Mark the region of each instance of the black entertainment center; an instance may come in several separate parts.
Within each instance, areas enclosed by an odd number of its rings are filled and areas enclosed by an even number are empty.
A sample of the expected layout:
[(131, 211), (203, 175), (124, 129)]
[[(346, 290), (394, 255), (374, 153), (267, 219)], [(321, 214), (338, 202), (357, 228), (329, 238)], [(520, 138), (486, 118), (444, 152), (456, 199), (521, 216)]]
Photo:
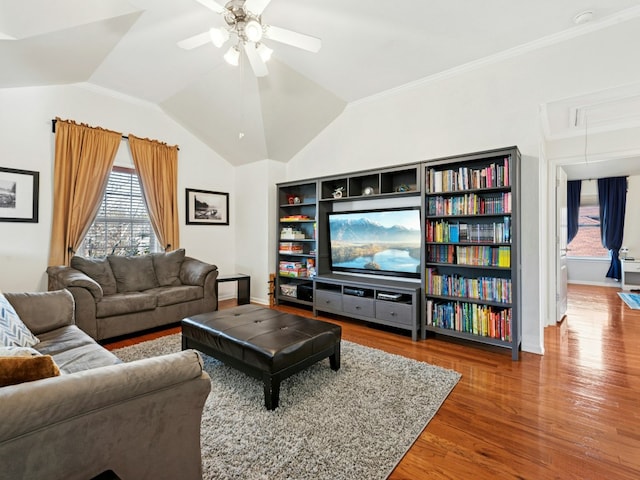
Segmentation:
[(521, 344), (519, 239), (520, 229), (519, 208), (520, 154), (516, 146), (379, 169), (278, 184), (276, 301), (293, 303), (313, 309), (314, 314), (326, 312), (410, 331), (413, 340), (425, 339), (429, 332), (512, 349), (512, 359), (517, 359)]

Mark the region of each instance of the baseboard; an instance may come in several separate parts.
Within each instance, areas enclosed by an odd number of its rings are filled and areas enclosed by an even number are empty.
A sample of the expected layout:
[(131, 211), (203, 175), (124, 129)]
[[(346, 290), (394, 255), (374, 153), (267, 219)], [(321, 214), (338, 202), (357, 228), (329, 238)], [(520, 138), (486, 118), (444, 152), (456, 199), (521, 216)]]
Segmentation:
[[(251, 297), (250, 300), (251, 303), (267, 306), (269, 305), (269, 300), (267, 299), (255, 297)], [(229, 300), (233, 300), (237, 298), (235, 294), (236, 293), (231, 293), (232, 294), (219, 295), (218, 300), (221, 301)]]
[(584, 285), (599, 286), (604, 287), (617, 288), (621, 288), (619, 282), (615, 283), (611, 282), (602, 282), (586, 281), (582, 281), (572, 280), (567, 282), (569, 283), (567, 284)]

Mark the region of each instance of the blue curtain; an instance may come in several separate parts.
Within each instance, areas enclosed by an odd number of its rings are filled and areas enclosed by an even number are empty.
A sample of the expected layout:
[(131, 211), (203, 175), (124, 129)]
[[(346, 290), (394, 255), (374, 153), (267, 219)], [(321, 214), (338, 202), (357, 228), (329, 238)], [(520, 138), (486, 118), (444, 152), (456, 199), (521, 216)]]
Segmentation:
[(611, 264), (606, 276), (612, 278), (620, 280), (621, 276), (621, 264), (619, 258), (619, 250), (622, 246), (625, 214), (626, 207), (627, 177), (612, 177), (610, 178), (598, 179), (598, 192), (600, 215), (602, 244), (606, 248), (610, 250), (611, 258)]
[(577, 233), (579, 226), (579, 214), (581, 190), (581, 186), (582, 180), (567, 181), (567, 242), (570, 243)]

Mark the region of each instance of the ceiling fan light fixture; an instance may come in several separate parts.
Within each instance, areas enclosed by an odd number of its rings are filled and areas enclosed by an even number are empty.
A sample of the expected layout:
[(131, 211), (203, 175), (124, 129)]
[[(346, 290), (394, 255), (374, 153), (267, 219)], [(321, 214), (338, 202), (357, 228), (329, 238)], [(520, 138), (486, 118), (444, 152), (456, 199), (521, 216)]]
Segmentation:
[(178, 47), (187, 50), (191, 50), (206, 45), (210, 42), (220, 49), (224, 44), (231, 45), (223, 56), (225, 62), (233, 66), (239, 66), (242, 55), (246, 57), (256, 77), (263, 77), (269, 73), (266, 64), (272, 56), (273, 50), (261, 42), (265, 39), (281, 43), (302, 49), (314, 53), (319, 51), (322, 43), (319, 38), (263, 23), (262, 14), (272, 0), (226, 0), (224, 6), (217, 0), (195, 0), (200, 4), (212, 11), (221, 15), (227, 26), (221, 27), (215, 27), (177, 42)]
[(228, 63), (233, 66), (238, 66), (239, 62), (240, 52), (236, 45), (229, 48), (229, 50), (225, 53), (224, 58), (224, 60)]
[(269, 61), (272, 55), (273, 51), (273, 50), (262, 43), (258, 43), (256, 47), (257, 52), (261, 59), (265, 62)]
[(251, 20), (247, 21), (244, 27), (244, 33), (247, 39), (252, 42), (256, 43), (260, 41), (262, 37), (263, 33), (263, 29), (261, 24), (256, 20)]
[(221, 48), (226, 42), (229, 38), (229, 33), (226, 29), (218, 28), (212, 28), (208, 31), (212, 42), (217, 48)]

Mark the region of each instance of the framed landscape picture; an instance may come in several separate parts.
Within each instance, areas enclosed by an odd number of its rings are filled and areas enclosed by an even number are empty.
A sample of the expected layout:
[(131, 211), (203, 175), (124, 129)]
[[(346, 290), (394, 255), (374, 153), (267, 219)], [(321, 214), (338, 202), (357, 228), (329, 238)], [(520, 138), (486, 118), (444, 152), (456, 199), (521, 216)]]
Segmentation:
[(38, 223), (39, 176), (39, 172), (14, 169), (0, 167), (0, 222), (15, 222)]
[(229, 193), (190, 189), (186, 189), (186, 224), (191, 225), (195, 225), (199, 224), (206, 225), (229, 225)]

